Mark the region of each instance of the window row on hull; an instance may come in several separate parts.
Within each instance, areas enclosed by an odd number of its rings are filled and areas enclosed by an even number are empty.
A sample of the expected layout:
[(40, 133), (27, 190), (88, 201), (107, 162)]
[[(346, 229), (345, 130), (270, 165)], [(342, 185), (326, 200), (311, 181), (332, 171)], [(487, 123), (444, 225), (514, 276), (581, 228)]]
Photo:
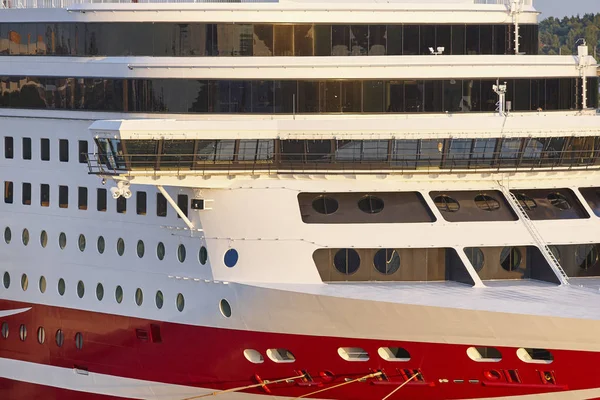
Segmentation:
[[(0, 107), (42, 109), (161, 113), (258, 113), (262, 114), (375, 113), (464, 112), (495, 112), (498, 96), (493, 89), (497, 79), (401, 80), (208, 80), (182, 79), (125, 79), (34, 77), (13, 76), (0, 78)], [(573, 110), (582, 108), (581, 80), (577, 78), (549, 78), (545, 79), (499, 79), (507, 84), (506, 100), (511, 102), (510, 110), (519, 111), (552, 110)], [(598, 78), (588, 78), (588, 107), (598, 107)]]
[[(115, 56), (195, 57), (202, 56), (339, 56), (430, 55), (430, 48), (444, 47), (444, 54), (460, 55), (471, 54), (514, 54), (514, 27), (510, 25), (469, 25), (461, 24), (427, 25), (385, 24), (371, 25), (365, 24), (343, 25), (317, 24), (258, 24), (236, 23), (189, 23), (185, 24), (140, 22), (117, 23), (0, 23), (0, 54), (13, 55)], [(520, 53), (538, 54), (538, 25), (521, 24), (520, 29)]]

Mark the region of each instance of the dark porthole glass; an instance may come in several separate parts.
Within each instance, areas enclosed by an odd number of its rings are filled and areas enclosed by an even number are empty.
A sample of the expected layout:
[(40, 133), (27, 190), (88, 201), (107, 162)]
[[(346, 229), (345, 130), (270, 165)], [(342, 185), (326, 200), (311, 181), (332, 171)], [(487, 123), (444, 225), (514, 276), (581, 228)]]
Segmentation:
[(326, 196), (322, 195), (324, 196), (319, 196), (313, 200), (312, 205), (313, 209), (318, 213), (327, 215), (335, 213), (339, 209), (339, 205), (337, 200), (331, 197)]
[(123, 290), (121, 286), (117, 286), (115, 290), (115, 299), (118, 304), (119, 304), (122, 302), (123, 298)]
[(522, 193), (516, 193), (515, 196), (517, 199), (522, 208), (526, 210), (531, 211), (537, 208), (537, 204), (534, 199)]
[(358, 206), (360, 210), (366, 213), (371, 214), (376, 214), (381, 212), (384, 208), (384, 202), (381, 198), (374, 196), (368, 195), (361, 198), (358, 202)]
[(485, 211), (491, 212), (492, 211), (496, 211), (501, 208), (500, 207), (500, 203), (494, 198), (490, 196), (486, 195), (477, 195), (474, 200), (477, 207), (482, 210)]
[(159, 242), (157, 246), (157, 257), (159, 260), (163, 260), (165, 256), (165, 247), (163, 243), (161, 242)]
[(117, 253), (119, 256), (123, 256), (125, 249), (125, 244), (123, 239), (121, 238), (119, 238), (117, 242)]
[(566, 197), (560, 193), (550, 193), (547, 197), (547, 198), (553, 206), (559, 209), (560, 210), (567, 210), (571, 208), (571, 205)]
[(503, 269), (510, 272), (517, 270), (520, 266), (522, 258), (521, 259), (521, 254), (518, 248), (514, 247), (504, 247), (500, 255), (500, 263)]
[(65, 248), (66, 247), (67, 241), (66, 234), (63, 232), (62, 231), (59, 235), (59, 246), (61, 250)]
[(23, 291), (26, 291), (28, 288), (28, 279), (27, 274), (22, 274), (21, 281), (21, 287)]
[(180, 293), (178, 293), (176, 300), (176, 305), (179, 312), (182, 312), (185, 306), (185, 301), (184, 296)]
[(45, 330), (44, 328), (40, 326), (38, 329), (37, 334), (38, 343), (40, 344), (44, 344), (45, 342), (45, 336), (46, 338)]
[(96, 289), (96, 295), (98, 300), (101, 302), (104, 296), (104, 289), (102, 283), (98, 283)]
[(206, 247), (204, 246), (202, 246), (199, 251), (199, 263), (200, 261), (201, 265), (205, 265), (207, 261), (208, 256)]
[(156, 306), (158, 309), (162, 309), (164, 302), (164, 298), (163, 294), (160, 290), (156, 292), (155, 301)]
[(102, 237), (104, 236), (99, 236), (97, 242), (97, 249), (99, 254), (103, 254), (105, 250), (105, 239)]
[(19, 336), (21, 341), (25, 341), (27, 337), (27, 330), (26, 325), (22, 324), (20, 326), (19, 332)]
[(63, 278), (60, 278), (58, 282), (58, 293), (62, 296), (64, 295), (66, 288), (66, 284)]
[(575, 254), (576, 262), (579, 267), (584, 270), (587, 270), (595, 266), (598, 262), (598, 250), (596, 245), (592, 244), (586, 244), (577, 246)]
[(467, 257), (471, 263), (476, 272), (480, 272), (483, 269), (485, 261), (483, 251), (479, 248), (466, 248), (465, 253)]
[(143, 257), (145, 253), (145, 246), (143, 241), (138, 239), (136, 251), (139, 258), (143, 258)]
[(3, 284), (6, 289), (7, 289), (11, 286), (10, 285), (11, 280), (9, 272), (5, 272), (3, 275)]
[(23, 245), (27, 246), (30, 238), (28, 229), (24, 229), (22, 233), (22, 241)]
[(336, 270), (343, 274), (350, 275), (355, 273), (359, 269), (360, 265), (360, 257), (356, 250), (352, 249), (341, 249), (335, 254), (334, 259), (334, 266)]
[(139, 306), (141, 306), (143, 303), (143, 291), (139, 288), (137, 288), (135, 294), (135, 303)]
[(11, 241), (12, 237), (12, 233), (10, 228), (8, 227), (6, 227), (4, 233), (4, 239), (7, 244), (9, 244)]
[(64, 334), (62, 330), (60, 329), (58, 329), (55, 335), (55, 340), (58, 347), (62, 347), (64, 343)]
[(39, 280), (39, 290), (41, 294), (45, 293), (47, 285), (46, 278), (43, 276), (41, 276)]
[(83, 298), (85, 293), (85, 287), (83, 281), (79, 280), (77, 286), (77, 294), (79, 298)]
[(446, 195), (440, 195), (435, 198), (434, 201), (435, 204), (438, 209), (443, 212), (455, 212), (459, 211), (460, 207), (459, 202), (454, 199)]
[(224, 256), (224, 262), (226, 266), (230, 268), (234, 267), (237, 263), (239, 258), (239, 256), (238, 252), (234, 249), (228, 249)]
[(396, 272), (400, 267), (400, 257), (398, 251), (394, 249), (381, 249), (375, 254), (373, 262), (376, 269), (379, 272), (386, 275), (390, 275)]
[(75, 340), (76, 348), (79, 350), (81, 350), (83, 346), (83, 337), (82, 333), (78, 332), (77, 332), (75, 336)]
[(182, 263), (185, 261), (186, 257), (186, 250), (184, 245), (182, 244), (181, 243), (178, 247), (177, 252), (177, 257), (179, 262)]
[(223, 316), (227, 318), (231, 317), (232, 313), (231, 307), (229, 303), (226, 299), (222, 299), (219, 304), (219, 307), (221, 312)]
[(84, 252), (86, 247), (86, 239), (84, 235), (82, 234), (80, 234), (78, 238), (78, 247), (81, 252)]
[(44, 248), (47, 246), (48, 238), (47, 232), (44, 230), (42, 230), (40, 236), (40, 245)]
[(7, 339), (9, 335), (9, 326), (7, 322), (3, 322), (2, 324), (1, 331), (2, 337), (5, 339)]

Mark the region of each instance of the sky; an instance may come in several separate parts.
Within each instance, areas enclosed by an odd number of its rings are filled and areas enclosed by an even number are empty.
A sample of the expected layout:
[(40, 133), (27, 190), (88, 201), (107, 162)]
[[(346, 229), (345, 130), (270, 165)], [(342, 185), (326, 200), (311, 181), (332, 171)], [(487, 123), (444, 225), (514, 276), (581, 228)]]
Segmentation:
[(559, 17), (570, 16), (579, 14), (582, 15), (586, 13), (600, 13), (600, 0), (534, 0), (534, 5), (538, 11), (542, 12), (541, 20), (550, 16)]

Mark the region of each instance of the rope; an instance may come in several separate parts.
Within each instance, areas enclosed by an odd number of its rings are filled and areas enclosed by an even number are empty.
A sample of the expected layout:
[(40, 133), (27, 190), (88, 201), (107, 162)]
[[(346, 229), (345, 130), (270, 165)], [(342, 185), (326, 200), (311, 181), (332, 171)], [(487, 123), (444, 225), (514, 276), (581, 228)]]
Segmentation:
[(275, 380), (273, 381), (266, 380), (261, 383), (240, 387), (228, 389), (220, 391), (213, 392), (206, 394), (190, 397), (181, 400), (190, 400), (207, 397), (220, 395), (221, 394), (240, 391), (259, 387), (263, 387), (267, 385), (279, 383), (302, 378), (305, 377), (305, 374), (300, 375), (288, 378)]
[(418, 372), (415, 374), (409, 379), (403, 383), (382, 399), (382, 400), (386, 400), (392, 396), (392, 395), (398, 391), (412, 380), (420, 374)]
[(362, 377), (335, 385), (327, 388), (318, 390), (310, 393), (305, 394), (295, 398), (294, 400), (295, 400), (307, 397), (316, 394), (326, 391), (330, 390), (346, 385), (359, 381), (370, 378), (373, 378), (382, 375), (382, 372), (376, 372), (378, 373), (373, 373)]

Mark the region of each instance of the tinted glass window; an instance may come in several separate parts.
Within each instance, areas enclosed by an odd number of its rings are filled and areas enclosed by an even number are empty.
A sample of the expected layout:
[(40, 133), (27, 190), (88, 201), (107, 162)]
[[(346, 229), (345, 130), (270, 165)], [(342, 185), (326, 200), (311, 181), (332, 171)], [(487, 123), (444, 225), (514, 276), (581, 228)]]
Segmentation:
[(26, 138), (25, 136), (22, 140), (22, 146), (23, 144), (22, 152), (22, 156), (24, 160), (31, 160), (32, 158), (31, 142), (31, 138)]
[(98, 188), (100, 189), (97, 189), (97, 211), (105, 212), (107, 209), (107, 190), (102, 188)]

